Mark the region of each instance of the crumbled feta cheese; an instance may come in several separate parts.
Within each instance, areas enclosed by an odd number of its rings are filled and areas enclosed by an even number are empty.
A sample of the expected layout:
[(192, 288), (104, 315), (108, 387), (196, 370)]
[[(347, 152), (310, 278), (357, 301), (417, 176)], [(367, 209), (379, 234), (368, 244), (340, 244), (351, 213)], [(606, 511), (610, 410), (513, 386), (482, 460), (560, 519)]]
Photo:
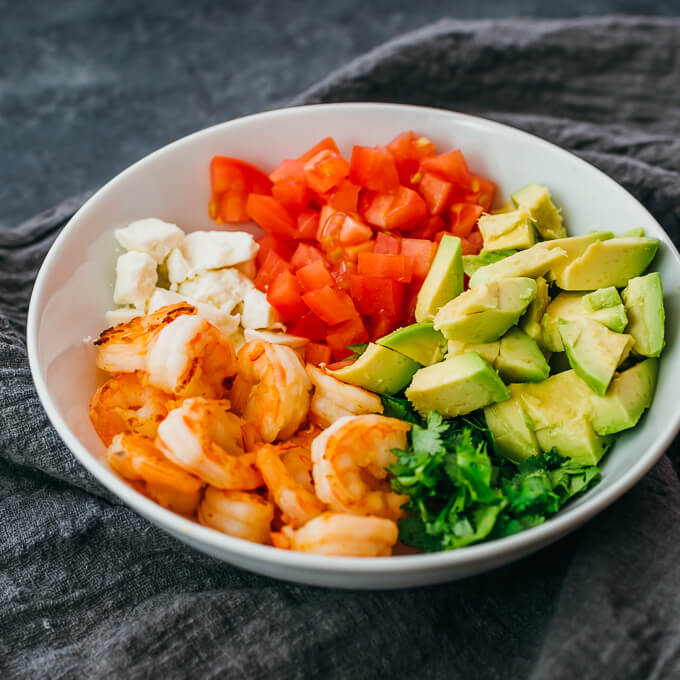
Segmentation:
[(310, 342), (307, 338), (296, 336), (281, 332), (273, 332), (260, 330), (244, 329), (244, 337), (247, 342), (259, 340), (268, 342), (274, 344), (281, 344), (296, 349), (302, 348)]
[(173, 248), (170, 252), (167, 258), (166, 263), (168, 279), (172, 285), (180, 284), (188, 278), (189, 274), (189, 264), (182, 253), (181, 248)]
[(231, 312), (237, 304), (241, 302), (248, 291), (254, 288), (253, 283), (236, 269), (205, 270), (194, 277), (183, 282), (179, 287), (180, 294), (188, 296), (199, 301), (212, 304)]
[(105, 317), (109, 326), (115, 326), (119, 324), (126, 323), (139, 316), (144, 315), (144, 311), (134, 307), (129, 307), (125, 306), (105, 312)]
[(235, 265), (251, 259), (255, 256), (259, 247), (251, 234), (244, 232), (214, 231), (195, 231), (186, 236), (182, 245), (182, 251), (189, 264), (189, 276), (193, 276), (207, 269), (217, 269)]
[(277, 312), (270, 304), (267, 299), (266, 294), (258, 290), (253, 287), (244, 294), (241, 316), (241, 323), (244, 329), (252, 329), (283, 328)]
[(121, 246), (130, 251), (136, 251), (146, 253), (152, 257), (157, 263), (161, 263), (172, 249), (180, 246), (184, 239), (184, 233), (177, 225), (166, 222), (157, 218), (147, 218), (132, 222), (127, 227), (115, 230), (114, 234)]
[(137, 306), (142, 306), (146, 300), (152, 293), (157, 281), (157, 263), (150, 255), (141, 252), (129, 251), (118, 258), (116, 265), (116, 280), (114, 290), (114, 302), (121, 305), (130, 304)]

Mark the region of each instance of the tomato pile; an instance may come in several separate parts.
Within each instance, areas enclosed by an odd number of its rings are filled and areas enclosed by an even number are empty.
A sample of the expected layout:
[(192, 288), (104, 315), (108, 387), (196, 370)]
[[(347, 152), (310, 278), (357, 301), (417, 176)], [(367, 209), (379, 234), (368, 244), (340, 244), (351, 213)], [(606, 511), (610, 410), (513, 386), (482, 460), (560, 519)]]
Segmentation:
[(284, 160), (270, 175), (238, 159), (215, 155), (210, 166), (212, 197), (209, 208), (211, 217), (219, 223), (236, 223), (252, 220), (264, 230), (257, 256), (255, 285), (261, 289), (286, 323), (289, 333), (309, 338), (305, 358), (312, 363), (339, 361), (351, 354), (346, 346), (376, 339), (413, 320), (414, 301), (443, 234), (451, 233), (461, 238), (464, 254), (479, 253), (483, 241), (476, 226), (479, 216), (491, 206), (496, 186), (488, 179), (471, 173), (460, 149), (438, 154), (432, 141), (411, 131), (401, 134), (385, 147), (354, 146), (349, 163), (340, 153), (335, 141), (329, 136), (297, 158)]

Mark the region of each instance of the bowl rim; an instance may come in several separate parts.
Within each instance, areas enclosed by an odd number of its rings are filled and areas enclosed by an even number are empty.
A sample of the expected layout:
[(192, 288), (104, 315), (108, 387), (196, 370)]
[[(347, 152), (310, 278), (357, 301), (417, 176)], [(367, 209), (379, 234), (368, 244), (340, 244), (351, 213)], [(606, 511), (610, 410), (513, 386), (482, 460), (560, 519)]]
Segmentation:
[(351, 113), (367, 109), (382, 109), (388, 114), (395, 109), (449, 116), (467, 123), (498, 130), (506, 134), (520, 136), (599, 175), (601, 179), (636, 203), (660, 229), (663, 241), (680, 268), (680, 255), (663, 227), (635, 197), (605, 173), (576, 155), (546, 140), (514, 127), (481, 117), (440, 108), (377, 102), (350, 102), (295, 106), (256, 113), (222, 122), (194, 132), (167, 144), (136, 161), (109, 180), (90, 197), (70, 219), (55, 240), (42, 263), (33, 287), (27, 317), (27, 349), (30, 369), (39, 398), (52, 424), (69, 450), (97, 481), (139, 514), (171, 534), (184, 536), (194, 545), (198, 543), (222, 554), (232, 553), (254, 562), (265, 562), (283, 567), (318, 572), (347, 572), (351, 574), (389, 573), (418, 571), (427, 572), (499, 559), (537, 549), (574, 531), (618, 499), (643, 477), (659, 459), (680, 430), (680, 412), (666, 424), (653, 443), (623, 475), (597, 496), (575, 507), (567, 507), (540, 525), (510, 536), (449, 551), (380, 557), (338, 557), (284, 550), (252, 542), (218, 532), (164, 508), (129, 486), (83, 445), (59, 414), (42, 373), (38, 355), (39, 316), (46, 296), (45, 281), (54, 263), (58, 260), (69, 233), (84, 219), (106, 192), (138, 168), (170, 150), (189, 144), (195, 138), (241, 122), (300, 115), (310, 111), (333, 108)]

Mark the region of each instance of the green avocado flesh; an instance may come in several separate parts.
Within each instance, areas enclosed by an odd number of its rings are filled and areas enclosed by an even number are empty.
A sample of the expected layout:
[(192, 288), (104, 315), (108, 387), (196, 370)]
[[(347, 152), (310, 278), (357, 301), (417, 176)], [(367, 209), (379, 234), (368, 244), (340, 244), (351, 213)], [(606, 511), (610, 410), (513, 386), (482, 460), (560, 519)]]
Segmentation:
[(478, 255), (462, 255), (464, 273), (470, 278), (479, 268), (499, 261), (516, 253), (516, 250), (508, 250), (488, 251), (482, 250)]
[(535, 341), (540, 343), (541, 333), (541, 328), (540, 321), (550, 301), (548, 282), (542, 277), (538, 277), (536, 280), (537, 289), (536, 296), (529, 306), (519, 322), (520, 328), (530, 337)]
[(595, 312), (601, 309), (616, 307), (623, 303), (618, 291), (615, 287), (612, 286), (599, 289), (584, 295), (582, 299), (582, 303), (587, 312)]
[(427, 366), (437, 363), (442, 360), (446, 351), (446, 341), (441, 332), (434, 329), (432, 323), (423, 322), (414, 324), (398, 329), (376, 341), (378, 345), (386, 347), (401, 353), (422, 365)]
[(630, 335), (613, 332), (600, 323), (589, 319), (570, 321), (560, 319), (558, 325), (561, 337), (570, 365), (597, 395), (604, 396), (616, 369), (628, 355), (634, 339)]
[(592, 232), (585, 235), (561, 238), (546, 242), (543, 245), (548, 248), (559, 248), (566, 253), (566, 257), (553, 264), (550, 271), (546, 275), (548, 280), (552, 281), (561, 276), (565, 268), (575, 259), (581, 256), (585, 251), (587, 247), (596, 242), (610, 239), (615, 235), (611, 232)]
[(414, 315), (417, 322), (431, 321), (441, 307), (460, 294), (463, 289), (463, 269), (461, 241), (458, 237), (445, 234), (441, 241), (431, 266), (417, 296)]
[(441, 331), (447, 339), (467, 343), (482, 343), (491, 342), (501, 337), (510, 327), (514, 325), (536, 295), (536, 283), (532, 278), (517, 277), (492, 281), (465, 292), (452, 300), (438, 311), (434, 319), (434, 328)]
[(409, 382), (420, 366), (417, 363), (403, 354), (374, 343), (369, 343), (368, 347), (360, 357), (350, 365), (330, 372), (334, 376), (343, 381), (380, 394), (394, 394), (402, 390)]
[(456, 416), (463, 415), (497, 401), (509, 399), (510, 393), (490, 364), (475, 352), (467, 352), (461, 355), (448, 358), (439, 364), (422, 368), (415, 374), (411, 383), (405, 391), (405, 395), (417, 411), (424, 415), (435, 410), (445, 416)]
[(566, 236), (566, 232), (559, 212), (551, 200), (550, 192), (546, 187), (536, 184), (529, 184), (512, 194), (511, 198), (516, 207), (529, 213), (543, 239), (554, 239)]
[(546, 243), (539, 243), (529, 248), (518, 252), (497, 262), (481, 267), (470, 277), (469, 286), (473, 288), (495, 280), (514, 277), (525, 277), (536, 278), (544, 275), (559, 262), (566, 258), (566, 252), (560, 248), (550, 248)]
[(664, 346), (664, 334), (665, 316), (662, 285), (660, 276), (656, 271), (647, 275), (631, 279), (623, 292), (623, 298), (630, 323), (626, 330), (634, 339), (633, 351), (638, 355), (650, 357), (659, 357)]
[(526, 249), (536, 244), (536, 236), (532, 220), (526, 211), (518, 210), (495, 214), (483, 214), (478, 221), (478, 227), (482, 235), (485, 251), (501, 251), (511, 249)]

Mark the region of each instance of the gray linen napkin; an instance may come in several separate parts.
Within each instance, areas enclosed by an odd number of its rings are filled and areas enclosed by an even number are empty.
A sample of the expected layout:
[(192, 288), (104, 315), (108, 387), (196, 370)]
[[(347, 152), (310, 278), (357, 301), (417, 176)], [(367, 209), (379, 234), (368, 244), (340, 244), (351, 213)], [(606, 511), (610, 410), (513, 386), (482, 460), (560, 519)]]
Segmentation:
[[(631, 492), (585, 527), (550, 548), (508, 567), (452, 584), (393, 592), (341, 592), (276, 582), (232, 568), (181, 545), (121, 505), (80, 467), (51, 428), (33, 390), (22, 331), (34, 275), (55, 235), (83, 200), (81, 195), (0, 236), (0, 677), (102, 677), (357, 678), (665, 678), (680, 677), (680, 457), (677, 445)], [(391, 101), (440, 106), (483, 115), (526, 129), (568, 148), (606, 171), (644, 202), (678, 244), (680, 234), (680, 21), (607, 18), (572, 21), (439, 22), (385, 45), (348, 65), (299, 97), (295, 103), (359, 100)]]

